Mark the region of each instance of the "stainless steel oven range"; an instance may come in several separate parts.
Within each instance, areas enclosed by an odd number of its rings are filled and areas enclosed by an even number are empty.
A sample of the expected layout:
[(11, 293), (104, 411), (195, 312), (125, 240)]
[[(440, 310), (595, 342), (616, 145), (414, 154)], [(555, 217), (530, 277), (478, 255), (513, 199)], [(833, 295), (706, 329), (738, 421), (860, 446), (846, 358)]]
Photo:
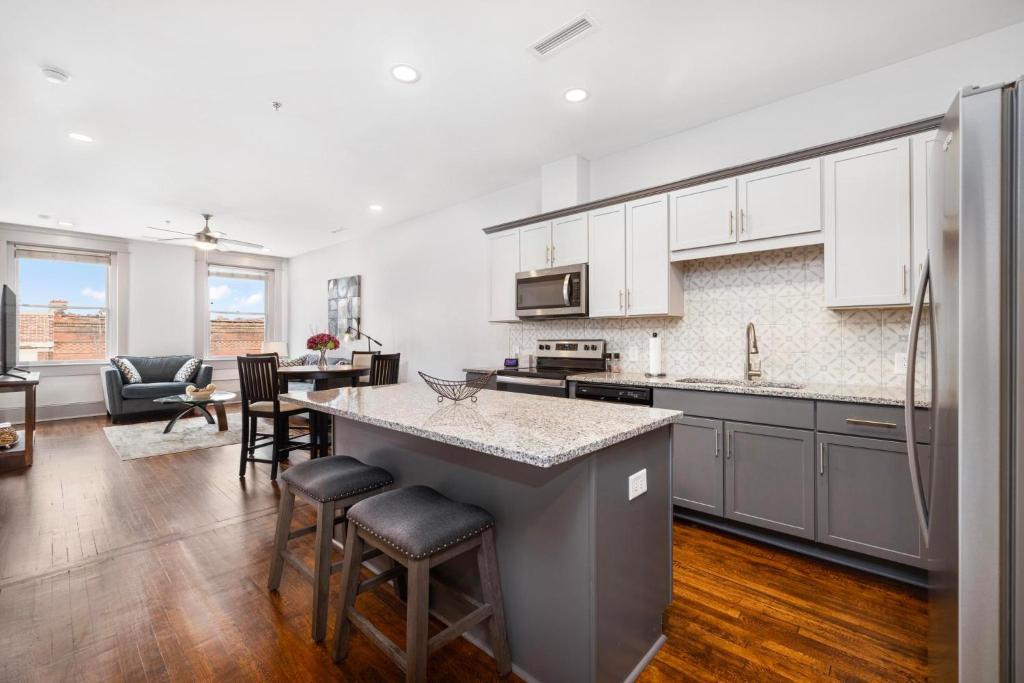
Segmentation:
[(535, 356), (536, 367), (528, 368), (512, 368), (499, 370), (496, 379), (498, 390), (543, 395), (568, 397), (568, 384), (565, 378), (571, 375), (604, 371), (606, 342), (602, 340), (587, 339), (585, 340), (538, 340)]

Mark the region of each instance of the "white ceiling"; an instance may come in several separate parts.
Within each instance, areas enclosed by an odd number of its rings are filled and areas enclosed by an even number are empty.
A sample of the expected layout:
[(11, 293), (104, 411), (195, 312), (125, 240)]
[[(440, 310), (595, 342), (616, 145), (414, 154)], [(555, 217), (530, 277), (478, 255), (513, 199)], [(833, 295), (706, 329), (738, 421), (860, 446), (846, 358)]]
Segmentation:
[[(853, 2), (810, 0), (567, 1), (436, 0), (412, 2), (313, 0), (112, 0), (89, 2), (3, 0), (0, 14), (0, 221), (53, 227), (62, 219), (83, 231), (141, 238), (150, 224), (192, 231), (201, 227), (200, 212), (212, 212), (214, 227), (234, 238), (265, 243), (278, 255), (292, 255), (340, 240), (332, 229), (374, 229), (529, 178), (544, 163), (575, 153), (592, 158), (913, 56), (1023, 20), (1021, 0), (860, 0)], [(535, 59), (526, 46), (585, 10), (600, 27), (589, 36), (545, 60)], [(411, 63), (423, 73), (419, 83), (407, 86), (391, 79), (388, 68), (395, 63)], [(38, 69), (55, 64), (73, 77), (63, 86), (45, 82)], [(568, 105), (560, 94), (573, 85), (588, 88), (592, 96), (583, 104)], [(97, 139), (92, 145), (70, 141), (68, 131), (82, 131)], [(377, 216), (366, 209), (372, 202), (385, 206)]]

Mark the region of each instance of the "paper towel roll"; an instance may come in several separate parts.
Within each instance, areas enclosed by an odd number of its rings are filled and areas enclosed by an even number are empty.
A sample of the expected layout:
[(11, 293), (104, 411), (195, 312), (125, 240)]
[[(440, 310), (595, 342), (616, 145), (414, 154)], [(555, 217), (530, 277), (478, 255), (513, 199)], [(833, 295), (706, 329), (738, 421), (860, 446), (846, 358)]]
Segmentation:
[(662, 374), (662, 341), (657, 333), (653, 333), (649, 340), (649, 363), (648, 374), (653, 375), (658, 375)]

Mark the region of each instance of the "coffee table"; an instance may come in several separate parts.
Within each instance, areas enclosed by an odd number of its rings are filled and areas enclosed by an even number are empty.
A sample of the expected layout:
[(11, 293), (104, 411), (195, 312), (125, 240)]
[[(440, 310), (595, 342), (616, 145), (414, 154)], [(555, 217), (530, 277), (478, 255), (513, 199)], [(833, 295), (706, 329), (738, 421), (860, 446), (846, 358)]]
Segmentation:
[(182, 410), (171, 419), (163, 431), (165, 434), (170, 432), (179, 419), (196, 409), (203, 413), (209, 424), (214, 424), (214, 419), (209, 410), (209, 406), (212, 405), (217, 417), (218, 431), (226, 431), (228, 427), (227, 417), (224, 406), (224, 402), (235, 399), (237, 394), (231, 392), (217, 391), (207, 398), (200, 399), (191, 397), (186, 394), (176, 395), (154, 399), (154, 403), (165, 404), (182, 404)]

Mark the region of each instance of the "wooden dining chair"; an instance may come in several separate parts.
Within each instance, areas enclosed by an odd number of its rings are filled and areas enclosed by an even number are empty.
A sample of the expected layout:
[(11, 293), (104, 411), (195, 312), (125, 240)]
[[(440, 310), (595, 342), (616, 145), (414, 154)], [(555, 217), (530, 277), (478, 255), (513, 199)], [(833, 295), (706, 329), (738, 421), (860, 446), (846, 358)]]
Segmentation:
[[(301, 415), (309, 416), (309, 408), (281, 400), (279, 390), (278, 359), (276, 354), (256, 354), (249, 356), (237, 356), (241, 400), (242, 420), (242, 434), (239, 476), (244, 478), (248, 462), (261, 462), (271, 464), (271, 480), (276, 479), (279, 462), (292, 450), (308, 449), (314, 454), (317, 443), (315, 430), (310, 431), (308, 443), (292, 440), (289, 431), (289, 418)], [(256, 429), (258, 418), (271, 419), (273, 426), (273, 434), (259, 434)], [(270, 460), (255, 458), (255, 449), (271, 446)]]
[[(380, 354), (379, 350), (375, 351), (352, 351), (350, 363), (353, 367), (360, 368), (370, 368), (373, 357)], [(358, 379), (359, 384), (368, 384), (368, 377), (364, 376)]]
[(371, 356), (369, 379), (368, 384), (375, 386), (394, 384), (398, 383), (399, 367), (401, 353), (387, 354), (378, 354)]

